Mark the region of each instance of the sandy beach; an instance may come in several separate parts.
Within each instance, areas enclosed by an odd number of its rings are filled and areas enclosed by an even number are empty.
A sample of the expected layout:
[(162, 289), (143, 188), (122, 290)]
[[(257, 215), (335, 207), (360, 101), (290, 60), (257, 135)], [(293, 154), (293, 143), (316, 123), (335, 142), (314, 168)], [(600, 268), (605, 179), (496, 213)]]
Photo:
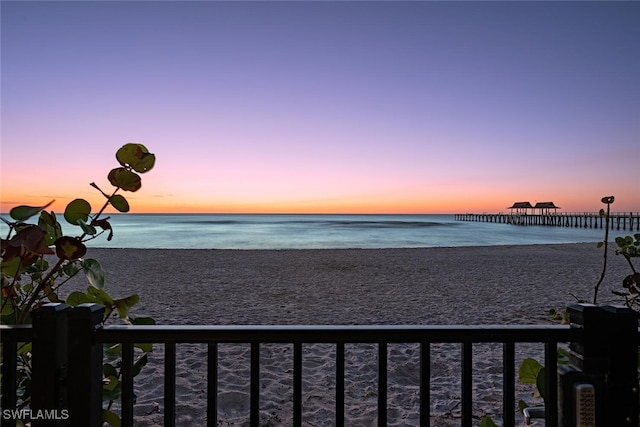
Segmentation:
[[(114, 298), (139, 293), (141, 301), (132, 311), (133, 316), (152, 316), (158, 324), (507, 324), (552, 323), (548, 310), (576, 302), (574, 296), (590, 300), (602, 267), (602, 251), (593, 243), (578, 244), (410, 249), (224, 250), (90, 249), (87, 257), (99, 259), (107, 275), (106, 288)], [(309, 426), (333, 425), (335, 345), (308, 344), (303, 349), (303, 422)], [(261, 425), (290, 425), (292, 413), (292, 346), (284, 344), (263, 344), (261, 352)], [(346, 345), (346, 418), (349, 426), (368, 426), (376, 424), (376, 345)], [(389, 345), (389, 425), (418, 425), (418, 348), (416, 344)], [(219, 425), (248, 425), (248, 363), (249, 347), (241, 345), (221, 345), (219, 359)], [(432, 344), (432, 381), (431, 400), (432, 426), (460, 425), (460, 352), (458, 344)], [(177, 425), (203, 425), (206, 414), (206, 351), (204, 345), (178, 346)], [(490, 415), (501, 426), (501, 345), (474, 345), (474, 416)], [(162, 346), (157, 345), (148, 365), (136, 379), (136, 426), (161, 425), (163, 412)], [(611, 246), (607, 273), (598, 302), (615, 301), (610, 289), (618, 289), (629, 268), (622, 257), (615, 256)], [(542, 355), (542, 346), (518, 345), (517, 358)], [(518, 385), (518, 397), (532, 402), (532, 387)], [(78, 279), (67, 290), (85, 286)]]

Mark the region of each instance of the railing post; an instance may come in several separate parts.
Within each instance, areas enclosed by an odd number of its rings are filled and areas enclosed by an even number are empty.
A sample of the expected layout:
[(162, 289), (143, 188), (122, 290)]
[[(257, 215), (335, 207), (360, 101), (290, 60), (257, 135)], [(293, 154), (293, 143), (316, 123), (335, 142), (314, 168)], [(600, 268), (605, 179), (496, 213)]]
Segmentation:
[(80, 425), (90, 427), (102, 425), (102, 360), (103, 356), (102, 345), (95, 342), (94, 331), (102, 325), (105, 308), (98, 304), (88, 303), (79, 305), (68, 312), (69, 334), (69, 367), (68, 382), (69, 388), (72, 392), (69, 397), (69, 420), (72, 425)]
[(580, 417), (593, 418), (597, 427), (616, 426), (638, 427), (639, 408), (638, 395), (638, 316), (636, 312), (626, 307), (608, 306), (597, 306), (589, 304), (576, 304), (568, 308), (572, 327), (583, 329), (583, 341), (571, 343), (570, 366), (559, 370), (560, 408), (559, 414), (560, 426), (567, 427), (576, 425)]
[(68, 410), (67, 376), (68, 370), (68, 344), (67, 315), (69, 306), (59, 303), (49, 303), (32, 311), (33, 340), (32, 345), (32, 378), (31, 423), (32, 427), (43, 426), (67, 426)]
[(607, 335), (610, 339), (608, 345), (610, 357), (610, 368), (606, 379), (607, 405), (607, 425), (611, 425), (635, 427), (639, 427), (638, 370), (638, 314), (628, 307), (612, 306), (606, 306), (602, 309), (608, 314), (610, 329)]

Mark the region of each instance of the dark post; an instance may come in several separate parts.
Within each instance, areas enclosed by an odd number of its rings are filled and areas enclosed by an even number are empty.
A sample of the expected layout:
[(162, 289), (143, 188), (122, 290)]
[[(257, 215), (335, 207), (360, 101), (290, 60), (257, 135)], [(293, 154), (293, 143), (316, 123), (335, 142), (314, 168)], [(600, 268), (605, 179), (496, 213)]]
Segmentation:
[(32, 399), (31, 404), (32, 426), (66, 426), (68, 417), (67, 384), (67, 328), (67, 314), (69, 306), (59, 303), (49, 303), (32, 311), (33, 340), (32, 345)]
[[(1, 387), (2, 395), (0, 405), (3, 409), (12, 409), (16, 407), (16, 402), (17, 362), (17, 342), (2, 342), (2, 365), (1, 369), (2, 381)], [(0, 417), (0, 425), (5, 425), (5, 421), (4, 417)]]
[(559, 370), (560, 408), (560, 425), (564, 427), (575, 426), (581, 417), (585, 419), (593, 419), (597, 427), (615, 426), (624, 427), (638, 427), (639, 420), (638, 383), (638, 314), (627, 307), (607, 306), (597, 306), (589, 304), (579, 304), (568, 307), (571, 327), (583, 329), (583, 337), (581, 342), (571, 342), (570, 365)]
[(610, 365), (606, 381), (607, 425), (638, 427), (639, 423), (638, 376), (638, 318), (637, 313), (628, 307), (606, 306), (602, 310), (608, 315), (610, 328), (607, 335), (609, 339), (608, 346), (610, 354)]
[(95, 330), (101, 327), (105, 308), (98, 304), (88, 303), (77, 306), (68, 312), (69, 334), (69, 368), (68, 383), (70, 392), (69, 401), (69, 418), (71, 425), (80, 425), (89, 427), (102, 425), (102, 360), (103, 356), (102, 345), (96, 342), (94, 335)]

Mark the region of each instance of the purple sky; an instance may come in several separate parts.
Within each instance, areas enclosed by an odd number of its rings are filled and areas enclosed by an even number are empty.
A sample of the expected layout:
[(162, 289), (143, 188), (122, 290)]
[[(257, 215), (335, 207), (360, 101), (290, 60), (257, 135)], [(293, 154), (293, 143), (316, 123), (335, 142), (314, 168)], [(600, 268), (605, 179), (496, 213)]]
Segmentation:
[(131, 196), (133, 211), (282, 212), (415, 212), (502, 211), (514, 201), (554, 201), (566, 211), (599, 210), (601, 196), (616, 195), (613, 211), (640, 210), (640, 2), (294, 2), (197, 2), (1, 1), (2, 119), (1, 210), (20, 203), (41, 204), (55, 197), (62, 204), (76, 197), (94, 197), (88, 182), (105, 183), (108, 170), (115, 166), (113, 152), (126, 142), (141, 142), (159, 157), (156, 168), (143, 178), (143, 190)]

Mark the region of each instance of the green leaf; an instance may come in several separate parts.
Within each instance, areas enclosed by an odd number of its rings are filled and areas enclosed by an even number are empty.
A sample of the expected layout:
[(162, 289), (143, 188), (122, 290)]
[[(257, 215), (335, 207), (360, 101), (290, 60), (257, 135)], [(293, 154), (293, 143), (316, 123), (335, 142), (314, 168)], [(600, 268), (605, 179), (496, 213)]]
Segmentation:
[(65, 220), (71, 224), (75, 225), (79, 225), (78, 219), (87, 222), (91, 209), (90, 203), (83, 199), (75, 199), (68, 204), (65, 210), (64, 215)]
[[(2, 304), (2, 309), (1, 313), (0, 313), (2, 317), (9, 316), (14, 313), (14, 309), (12, 304), (8, 303), (6, 304)], [(4, 318), (2, 324), (9, 323), (13, 323), (11, 322), (4, 322)], [(2, 294), (2, 301), (3, 303), (5, 298)]]
[(49, 213), (45, 211), (41, 211), (38, 226), (46, 232), (45, 237), (45, 243), (49, 246), (53, 245), (56, 240), (63, 235), (61, 226), (53, 212)]
[(107, 239), (109, 241), (112, 239), (113, 235), (113, 231), (111, 225), (107, 219), (95, 219), (93, 222), (94, 225), (101, 228), (106, 231), (108, 230), (109, 232)]
[(486, 416), (482, 418), (481, 422), (480, 427), (497, 427), (497, 426), (490, 417)]
[(105, 276), (104, 272), (100, 264), (97, 260), (93, 259), (84, 259), (81, 264), (85, 274), (91, 286), (102, 290), (104, 286)]
[(62, 269), (64, 273), (65, 274), (70, 277), (74, 276), (80, 270), (78, 266), (79, 262), (77, 261), (72, 261), (64, 264)]
[(85, 245), (78, 239), (66, 236), (58, 238), (55, 242), (56, 250), (56, 255), (60, 258), (66, 260), (75, 260), (83, 257), (86, 253), (87, 249)]
[(153, 351), (153, 344), (151, 343), (136, 343), (135, 342), (134, 347), (139, 349), (145, 353), (148, 353)]
[(128, 143), (121, 147), (116, 153), (116, 158), (121, 165), (125, 167), (129, 167), (140, 173), (144, 173), (152, 169), (155, 163), (155, 155), (148, 152), (147, 148), (142, 144)]
[(538, 392), (544, 401), (545, 398), (546, 392), (545, 368), (543, 366), (539, 371), (536, 380), (536, 385)]
[(77, 220), (79, 226), (80, 226), (84, 233), (91, 236), (94, 236), (97, 232), (95, 227), (86, 223), (84, 220), (80, 219)]
[(102, 411), (102, 419), (103, 423), (107, 423), (110, 426), (115, 427), (119, 427), (121, 426), (121, 422), (119, 416), (110, 410), (104, 409)]
[(519, 369), (519, 378), (520, 382), (525, 383), (536, 384), (537, 380), (538, 374), (543, 367), (539, 362), (531, 358), (527, 358), (523, 360)]
[(95, 300), (84, 293), (79, 291), (75, 291), (68, 295), (66, 300), (66, 304), (74, 307), (84, 303), (89, 303), (96, 302)]
[(104, 356), (112, 360), (119, 358), (121, 356), (122, 350), (122, 344), (104, 344), (103, 349)]
[(1, 268), (2, 274), (10, 277), (14, 277), (18, 275), (23, 269), (24, 271), (25, 266), (22, 266), (21, 259), (22, 258), (16, 257), (10, 260), (1, 262)]
[(118, 373), (116, 368), (112, 365), (110, 363), (106, 363), (104, 364), (103, 365), (103, 375), (106, 377), (112, 376), (114, 377), (118, 377)]
[(519, 400), (518, 403), (518, 408), (520, 411), (521, 412), (526, 408), (530, 406), (523, 400)]
[(150, 317), (137, 317), (133, 318), (133, 317), (129, 319), (132, 325), (155, 325), (156, 323), (154, 319)]
[[(120, 382), (118, 379), (117, 375), (114, 376), (105, 376), (105, 380), (107, 380), (103, 382), (103, 391), (113, 391), (117, 388), (119, 389)], [(118, 397), (113, 395), (110, 399), (115, 397), (116, 398)], [(118, 389), (118, 394), (119, 396), (120, 392)]]
[(148, 358), (147, 354), (145, 354), (137, 360), (134, 364), (133, 368), (132, 373), (134, 377), (138, 375), (143, 367), (147, 364), (148, 360)]
[(141, 188), (141, 180), (140, 176), (133, 172), (127, 169), (123, 168), (115, 168), (110, 171), (108, 175), (108, 179), (113, 186), (118, 187), (126, 191), (135, 192)]
[(124, 319), (128, 318), (128, 313), (132, 306), (139, 302), (139, 295), (135, 294), (125, 298), (119, 299), (114, 301), (116, 308), (120, 317)]
[(130, 209), (129, 205), (127, 201), (123, 196), (117, 194), (112, 196), (109, 199), (110, 204), (117, 210), (120, 212), (124, 213), (129, 211)]
[(95, 298), (95, 302), (99, 303), (108, 307), (115, 305), (113, 300), (104, 290), (94, 287), (87, 287), (87, 294), (93, 298)]
[(558, 348), (558, 364), (561, 365), (565, 365), (569, 363), (570, 353), (569, 351), (563, 348)]
[(36, 207), (24, 205), (16, 206), (10, 210), (10, 217), (17, 221), (22, 221), (26, 220), (31, 217), (36, 215), (43, 210), (53, 203), (53, 200), (43, 206)]

